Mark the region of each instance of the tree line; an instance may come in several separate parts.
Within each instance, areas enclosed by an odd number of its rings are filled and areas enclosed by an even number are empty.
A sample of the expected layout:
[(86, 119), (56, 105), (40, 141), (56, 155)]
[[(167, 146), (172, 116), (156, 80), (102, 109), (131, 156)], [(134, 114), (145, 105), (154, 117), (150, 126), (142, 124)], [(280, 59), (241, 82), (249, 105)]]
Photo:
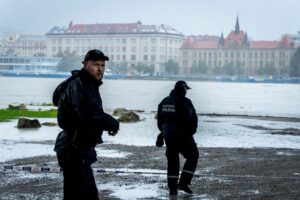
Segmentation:
[[(234, 64), (232, 63), (227, 63), (222, 67), (210, 67), (203, 61), (193, 64), (191, 68), (191, 74), (198, 75), (205, 75), (209, 74), (220, 75), (229, 75), (231, 76), (236, 75), (241, 76), (246, 75), (250, 75), (248, 69), (242, 65), (242, 63), (238, 62)], [(300, 77), (300, 48), (298, 48), (292, 57), (290, 61), (290, 65), (287, 67), (276, 68), (273, 63), (268, 63), (255, 69), (254, 75), (265, 76), (275, 75), (295, 77)], [(75, 51), (71, 52), (67, 50), (59, 53), (55, 56), (62, 58), (58, 65), (58, 71), (62, 71), (66, 72), (71, 71), (75, 69), (79, 69), (82, 67), (81, 63), (84, 57), (77, 55)], [(120, 73), (124, 73), (133, 72), (149, 74), (154, 73), (155, 69), (154, 65), (150, 64), (140, 63), (136, 65), (130, 66), (126, 62), (117, 64), (110, 62), (109, 67), (113, 72)], [(164, 69), (165, 73), (170, 74), (178, 74), (179, 70), (179, 65), (176, 61), (172, 60), (168, 60), (164, 65)]]

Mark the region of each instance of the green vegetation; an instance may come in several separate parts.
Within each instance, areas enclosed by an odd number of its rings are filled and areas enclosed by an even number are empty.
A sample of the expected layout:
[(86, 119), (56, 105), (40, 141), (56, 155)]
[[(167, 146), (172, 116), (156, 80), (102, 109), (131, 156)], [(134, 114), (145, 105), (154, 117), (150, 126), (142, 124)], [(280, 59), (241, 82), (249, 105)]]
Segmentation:
[(5, 122), (9, 121), (13, 119), (17, 119), (21, 117), (38, 118), (55, 118), (57, 114), (57, 111), (55, 110), (38, 111), (20, 110), (14, 110), (4, 109), (0, 109), (0, 122)]
[(149, 65), (140, 63), (138, 64), (134, 67), (137, 72), (144, 73), (153, 73), (154, 71), (154, 65)]
[(165, 64), (165, 71), (172, 74), (178, 74), (179, 66), (179, 65), (176, 61), (172, 60), (168, 60)]
[(81, 63), (83, 59), (82, 56), (78, 56), (75, 51), (71, 52), (68, 50), (67, 50), (63, 52), (59, 52), (56, 56), (62, 58), (62, 59), (59, 63), (57, 67), (59, 71), (68, 72), (74, 70), (79, 69), (83, 66), (82, 65)]
[(199, 61), (198, 63), (194, 63), (191, 70), (193, 74), (206, 74), (208, 70), (208, 67), (206, 63), (204, 62), (206, 61)]

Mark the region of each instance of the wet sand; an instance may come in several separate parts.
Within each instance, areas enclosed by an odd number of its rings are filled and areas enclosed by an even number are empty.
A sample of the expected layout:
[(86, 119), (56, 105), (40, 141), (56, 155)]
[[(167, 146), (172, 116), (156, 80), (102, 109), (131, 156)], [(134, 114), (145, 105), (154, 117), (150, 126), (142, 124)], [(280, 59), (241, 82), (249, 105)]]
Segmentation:
[[(191, 186), (195, 194), (191, 196), (179, 193), (178, 199), (299, 199), (300, 195), (300, 150), (290, 149), (258, 148), (245, 149), (239, 148), (199, 148), (200, 155), (196, 173)], [(62, 199), (62, 174), (56, 173), (33, 174), (26, 172), (0, 171), (0, 199)], [(165, 172), (167, 164), (165, 156), (165, 147), (160, 148), (156, 147), (140, 147), (123, 145), (105, 144), (100, 146), (105, 149), (129, 153), (126, 157), (109, 158), (98, 155), (98, 161), (93, 164), (93, 168), (112, 169), (128, 168), (139, 171), (141, 169), (162, 170)], [(158, 191), (159, 195), (142, 199), (169, 199), (166, 180), (166, 176), (159, 174), (143, 174), (106, 172), (108, 173), (95, 173), (96, 181), (98, 185), (112, 184), (122, 186), (135, 185), (158, 184)], [(15, 160), (5, 163), (16, 165), (31, 165), (57, 167), (56, 157), (52, 156), (41, 156)], [(109, 189), (99, 189), (99, 195), (100, 199), (120, 199), (120, 197), (113, 196), (114, 191)], [(185, 159), (181, 157), (181, 164)]]

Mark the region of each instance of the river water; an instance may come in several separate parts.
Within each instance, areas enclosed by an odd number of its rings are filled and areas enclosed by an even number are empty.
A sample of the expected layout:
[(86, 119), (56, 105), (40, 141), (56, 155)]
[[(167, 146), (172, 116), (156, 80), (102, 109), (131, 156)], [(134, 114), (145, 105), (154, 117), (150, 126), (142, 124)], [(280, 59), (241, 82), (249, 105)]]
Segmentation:
[[(296, 117), (300, 117), (300, 84), (277, 84), (245, 83), (197, 82), (191, 81), (187, 83), (192, 89), (188, 91), (187, 97), (191, 99), (196, 109), (197, 113), (241, 114)], [(124, 107), (130, 109), (136, 109), (148, 111), (155, 111), (160, 101), (169, 94), (174, 85), (174, 81), (131, 80), (130, 80), (104, 80), (104, 84), (100, 88), (100, 92), (103, 100), (103, 104), (106, 109), (114, 109), (120, 107)], [(0, 77), (0, 106), (5, 107), (10, 103), (50, 103), (54, 89), (63, 79), (22, 78)]]
[[(191, 99), (198, 113), (239, 114), (270, 116), (295, 117), (300, 117), (300, 85), (286, 84), (230, 83), (204, 82), (198, 82), (188, 81), (188, 84), (192, 89), (188, 91), (187, 97)], [(121, 124), (119, 133), (116, 137), (111, 137), (106, 134), (102, 135), (105, 143), (111, 143), (142, 146), (154, 145), (158, 131), (153, 111), (157, 111), (157, 106), (162, 99), (169, 94), (170, 90), (174, 87), (174, 81), (128, 80), (104, 80), (104, 84), (100, 88), (100, 92), (103, 99), (103, 105), (110, 114), (114, 108), (123, 107), (130, 109), (136, 109), (147, 111), (139, 114), (143, 120), (137, 123)], [(300, 149), (300, 137), (288, 135), (273, 135), (271, 130), (280, 130), (290, 128), (300, 129), (300, 123), (296, 122), (278, 121), (255, 119), (224, 117), (219, 117), (199, 116), (198, 128), (195, 138), (198, 146), (203, 147), (232, 147), (251, 148), (255, 147), (282, 148), (291, 148)], [(55, 88), (63, 79), (17, 78), (0, 77), (0, 107), (6, 107), (10, 103), (31, 103), (38, 104), (51, 102), (52, 94)], [(0, 123), (0, 150), (12, 158), (12, 155), (25, 156), (29, 155), (19, 155), (20, 152), (27, 152), (24, 146), (24, 151), (20, 151), (21, 146), (13, 145), (18, 141), (28, 142), (33, 141), (55, 140), (60, 128), (58, 127), (43, 127), (38, 130), (20, 130), (15, 128), (17, 121)], [(52, 145), (45, 147), (44, 151), (40, 150), (35, 152), (48, 152), (53, 154)], [(39, 119), (42, 121), (56, 122), (56, 119)], [(263, 129), (253, 129), (248, 127), (263, 127)]]

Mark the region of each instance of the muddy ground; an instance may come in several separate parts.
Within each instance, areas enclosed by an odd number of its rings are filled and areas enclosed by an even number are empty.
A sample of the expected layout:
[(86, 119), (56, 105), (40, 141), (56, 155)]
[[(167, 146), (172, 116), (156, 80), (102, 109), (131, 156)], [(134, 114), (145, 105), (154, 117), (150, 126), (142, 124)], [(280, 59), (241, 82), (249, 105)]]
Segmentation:
[[(197, 174), (194, 178), (191, 186), (194, 191), (194, 195), (190, 196), (179, 192), (178, 198), (172, 199), (285, 199), (300, 199), (300, 150), (288, 149), (268, 149), (254, 148), (250, 149), (232, 148), (199, 148), (200, 156), (197, 169)], [(35, 174), (24, 172), (4, 171), (0, 169), (0, 199), (62, 199), (62, 174), (57, 173)], [(93, 168), (109, 168), (151, 169), (166, 170), (165, 146), (161, 148), (155, 147), (141, 147), (121, 145), (106, 144), (101, 146), (105, 149), (109, 149), (132, 153), (123, 158), (105, 158), (98, 154), (98, 160), (93, 166)], [(145, 199), (169, 199), (165, 175), (143, 175), (130, 173), (126, 174), (111, 173), (95, 173), (96, 182), (100, 185), (113, 182), (121, 186), (134, 184), (148, 184), (159, 183), (159, 194), (161, 195)], [(41, 166), (48, 166), (57, 167), (56, 158), (53, 156), (39, 156), (30, 158), (14, 160), (4, 164), (24, 165), (31, 164)], [(103, 190), (99, 189), (99, 195), (100, 199), (121, 199), (112, 195), (114, 191), (107, 189)], [(185, 160), (181, 158), (182, 163)]]

